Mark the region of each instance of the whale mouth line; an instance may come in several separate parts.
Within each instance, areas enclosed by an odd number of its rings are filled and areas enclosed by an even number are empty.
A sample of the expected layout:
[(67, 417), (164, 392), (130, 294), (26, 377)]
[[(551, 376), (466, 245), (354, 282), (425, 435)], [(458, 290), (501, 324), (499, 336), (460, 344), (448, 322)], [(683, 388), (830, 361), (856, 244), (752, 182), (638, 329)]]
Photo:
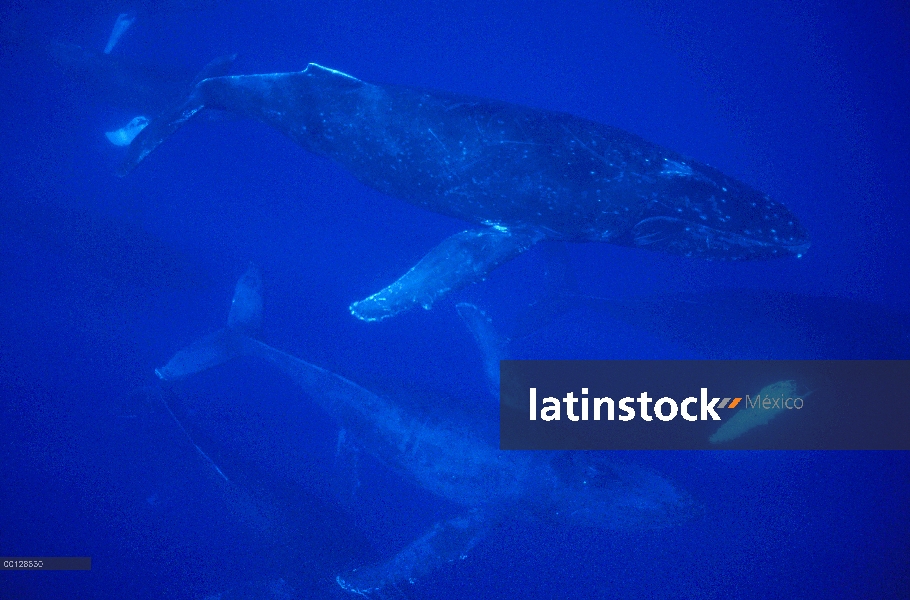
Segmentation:
[(773, 239), (766, 236), (759, 237), (753, 234), (764, 232), (753, 232), (747, 229), (742, 231), (727, 231), (691, 221), (664, 216), (646, 218), (636, 224), (630, 231), (631, 241), (634, 246), (689, 256), (714, 256), (721, 259), (733, 260), (790, 255), (801, 257), (807, 252), (811, 244), (807, 237), (798, 233), (790, 239)]

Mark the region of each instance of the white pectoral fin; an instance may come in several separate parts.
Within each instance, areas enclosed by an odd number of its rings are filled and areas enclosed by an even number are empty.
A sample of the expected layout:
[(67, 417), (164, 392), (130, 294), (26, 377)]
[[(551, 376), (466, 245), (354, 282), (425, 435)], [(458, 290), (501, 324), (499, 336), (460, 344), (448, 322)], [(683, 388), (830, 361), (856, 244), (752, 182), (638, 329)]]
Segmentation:
[(130, 27), (135, 22), (136, 16), (129, 13), (122, 13), (118, 15), (104, 50), (104, 54), (110, 54), (122, 36)]
[(364, 321), (379, 321), (419, 305), (428, 310), (435, 301), (449, 292), (481, 280), (497, 267), (525, 251), (544, 237), (542, 233), (532, 230), (519, 229), (511, 230), (501, 227), (489, 227), (484, 229), (463, 231), (448, 238), (432, 250), (404, 275), (389, 286), (363, 300), (352, 304), (349, 309), (353, 315)]
[(346, 429), (342, 428), (339, 432), (337, 439), (333, 470), (330, 486), (333, 490), (337, 499), (347, 508), (354, 508), (357, 494), (361, 484), (360, 477), (360, 466), (361, 460), (359, 448), (351, 440)]
[(229, 328), (247, 335), (257, 336), (261, 327), (263, 303), (262, 296), (262, 283), (259, 268), (252, 264), (237, 282), (232, 300), (227, 324)]
[(148, 125), (149, 121), (147, 117), (141, 115), (134, 118), (127, 124), (123, 127), (114, 131), (105, 132), (105, 134), (110, 143), (116, 146), (128, 146), (137, 135)]
[(498, 396), (500, 387), (500, 361), (506, 357), (506, 350), (509, 340), (498, 333), (493, 325), (492, 321), (478, 306), (468, 303), (458, 303), (456, 307), (457, 312), (473, 336), (483, 359), (484, 369), (494, 396)]
[(429, 531), (406, 547), (393, 557), (386, 561), (354, 570), (336, 577), (336, 581), (343, 590), (364, 595), (380, 592), (385, 588), (405, 582), (412, 583), (443, 565), (465, 558), (483, 536), (486, 530), (486, 521), (481, 511), (477, 510), (465, 515), (435, 524)]

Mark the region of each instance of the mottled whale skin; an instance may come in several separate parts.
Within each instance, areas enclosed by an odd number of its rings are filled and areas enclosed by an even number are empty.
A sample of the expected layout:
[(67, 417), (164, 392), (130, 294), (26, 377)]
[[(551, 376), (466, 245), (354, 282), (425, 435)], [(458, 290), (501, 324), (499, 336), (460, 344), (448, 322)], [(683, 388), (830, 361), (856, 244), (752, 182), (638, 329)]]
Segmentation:
[(367, 321), (385, 318), (419, 303), (426, 308), (448, 291), (477, 280), (540, 240), (597, 241), (710, 259), (741, 260), (803, 254), (810, 244), (805, 229), (785, 206), (721, 172), (621, 130), (572, 115), (450, 93), (366, 82), (311, 63), (304, 72), (214, 77), (200, 80), (185, 103), (155, 121), (134, 140), (121, 172), (127, 173), (179, 126), (205, 106), (253, 117), (285, 133), (306, 149), (334, 160), (370, 187), (421, 207), (482, 226), (447, 239), (398, 281), (376, 294), (351, 306), (353, 314)]
[[(226, 327), (177, 352), (156, 374), (164, 381), (183, 379), (243, 355), (263, 360), (291, 379), (313, 405), (320, 407), (349, 434), (357, 446), (417, 486), (464, 508), (457, 517), (441, 520), (391, 558), (338, 575), (337, 582), (344, 590), (368, 596), (427, 575), (438, 567), (464, 557), (482, 538), (486, 530), (506, 518), (543, 519), (550, 523), (610, 530), (637, 530), (665, 527), (697, 517), (702, 508), (685, 492), (652, 470), (622, 461), (612, 454), (592, 452), (517, 452), (500, 450), (478, 428), (475, 420), (469, 424), (419, 413), (403, 397), (379, 395), (333, 372), (269, 346), (254, 338), (261, 322), (262, 286), (258, 270), (253, 266), (238, 280)], [(476, 405), (457, 398), (445, 398), (446, 404), (471, 411)]]

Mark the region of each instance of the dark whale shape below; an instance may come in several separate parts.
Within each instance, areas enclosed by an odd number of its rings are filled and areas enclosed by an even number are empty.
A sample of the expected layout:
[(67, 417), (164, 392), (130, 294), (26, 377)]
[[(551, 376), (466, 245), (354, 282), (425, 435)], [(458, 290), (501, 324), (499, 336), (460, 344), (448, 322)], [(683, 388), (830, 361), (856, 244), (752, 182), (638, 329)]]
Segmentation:
[[(419, 488), (451, 503), (457, 512), (453, 518), (442, 518), (392, 557), (337, 575), (336, 582), (342, 589), (366, 597), (383, 597), (400, 585), (423, 578), (444, 565), (463, 559), (490, 530), (511, 519), (609, 531), (638, 531), (668, 527), (701, 516), (703, 508), (689, 494), (658, 473), (630, 462), (613, 453), (560, 451), (548, 452), (513, 452), (500, 450), (492, 438), (498, 438), (471, 415), (478, 409), (477, 399), (439, 398), (455, 411), (441, 419), (436, 405), (431, 416), (401, 393), (379, 395), (340, 375), (272, 347), (256, 339), (262, 321), (262, 281), (258, 269), (252, 265), (236, 284), (227, 326), (183, 348), (154, 373), (163, 381), (179, 381), (242, 356), (263, 361), (290, 379), (306, 398), (303, 410), (274, 403), (293, 438), (306, 437), (309, 407), (318, 408), (342, 428), (337, 452), (351, 452), (354, 446)], [(256, 443), (255, 437), (225, 433), (213, 437), (230, 440), (245, 463), (266, 465), (270, 471), (297, 482), (313, 476), (294, 458), (305, 449), (274, 439), (275, 445)], [(204, 424), (206, 408), (193, 406), (191, 411), (205, 431), (216, 431), (224, 424), (223, 411), (215, 424)]]
[(366, 321), (385, 319), (418, 304), (428, 308), (445, 293), (484, 278), (491, 271), (543, 239), (579, 242), (596, 241), (717, 260), (744, 260), (803, 254), (810, 244), (807, 233), (787, 207), (721, 172), (621, 130), (572, 115), (450, 93), (370, 83), (312, 63), (303, 72), (213, 77), (198, 80), (186, 102), (156, 119), (133, 141), (121, 170), (124, 176), (175, 130), (203, 108), (216, 108), (255, 118), (285, 133), (306, 149), (336, 161), (366, 185), (419, 206), (481, 226), (447, 238), (392, 285), (351, 306), (352, 314)]

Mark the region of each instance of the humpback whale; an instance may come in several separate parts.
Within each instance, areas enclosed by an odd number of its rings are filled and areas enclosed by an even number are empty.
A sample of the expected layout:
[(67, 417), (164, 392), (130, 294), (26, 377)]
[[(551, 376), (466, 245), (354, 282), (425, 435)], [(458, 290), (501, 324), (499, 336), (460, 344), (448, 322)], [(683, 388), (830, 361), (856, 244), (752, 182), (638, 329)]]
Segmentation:
[(119, 174), (126, 175), (156, 147), (203, 108), (220, 109), (257, 119), (283, 132), (306, 149), (336, 161), (367, 186), (430, 210), (479, 226), (454, 235), (433, 249), (402, 277), (379, 292), (351, 305), (351, 313), (366, 322), (384, 319), (419, 304), (426, 308), (448, 292), (484, 278), (490, 271), (544, 239), (578, 242), (596, 241), (709, 259), (742, 260), (804, 254), (809, 244), (808, 234), (787, 207), (721, 172), (624, 131), (573, 115), (456, 94), (401, 86), (372, 84), (311, 62), (302, 72), (200, 78), (185, 101), (158, 117), (133, 140)]
[(227, 326), (176, 353), (156, 374), (164, 381), (181, 379), (242, 355), (264, 360), (293, 380), (309, 399), (336, 420), (346, 434), (355, 438), (359, 447), (414, 484), (464, 508), (462, 513), (433, 524), (426, 532), (389, 559), (338, 575), (336, 581), (344, 590), (365, 595), (420, 578), (442, 565), (465, 557), (490, 527), (508, 516), (548, 519), (577, 526), (622, 530), (662, 527), (693, 517), (699, 511), (693, 499), (655, 472), (593, 452), (503, 452), (473, 428), (442, 420), (428, 420), (411, 413), (402, 402), (380, 396), (339, 375), (274, 348), (252, 337), (258, 328), (261, 308), (261, 279), (253, 267), (238, 281)]

